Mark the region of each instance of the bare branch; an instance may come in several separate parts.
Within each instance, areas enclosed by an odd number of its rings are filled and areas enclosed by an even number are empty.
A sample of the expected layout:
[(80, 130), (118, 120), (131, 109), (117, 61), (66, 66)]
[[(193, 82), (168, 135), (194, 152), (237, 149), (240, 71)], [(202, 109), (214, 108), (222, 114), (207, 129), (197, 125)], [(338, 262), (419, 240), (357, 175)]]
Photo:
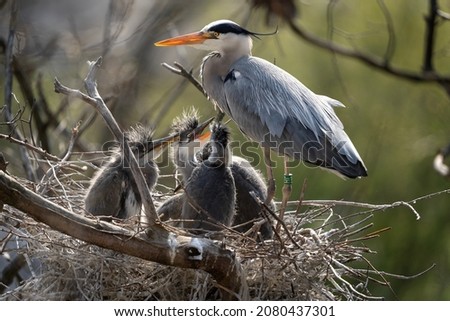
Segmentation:
[(385, 18), (388, 34), (388, 42), (384, 58), (385, 61), (390, 61), (394, 53), (395, 49), (395, 36), (394, 25), (392, 17), (384, 1), (385, 0), (377, 0), (379, 6)]
[(435, 72), (420, 73), (406, 70), (392, 66), (389, 62), (378, 57), (367, 54), (324, 40), (309, 32), (295, 23), (294, 21), (288, 21), (289, 25), (295, 34), (308, 42), (322, 48), (346, 57), (352, 58), (357, 60), (376, 69), (407, 80), (425, 82), (438, 82), (447, 86), (450, 82), (450, 77), (440, 75)]
[(68, 161), (72, 153), (75, 142), (78, 136), (78, 131), (80, 124), (76, 124), (78, 125), (76, 127), (72, 129), (72, 135), (71, 140), (70, 140), (68, 149), (65, 155), (61, 160), (56, 166), (50, 166), (50, 168), (46, 173), (41, 180), (41, 181), (38, 186), (37, 190), (39, 194), (45, 194), (47, 191), (49, 186), (50, 180), (52, 176), (56, 179), (57, 179), (57, 175), (61, 168), (64, 164), (67, 160)]
[(207, 95), (203, 87), (199, 81), (193, 77), (192, 72), (192, 70), (188, 71), (179, 63), (178, 62), (174, 62), (175, 67), (172, 66), (166, 63), (162, 63), (161, 65), (170, 71), (187, 79), (207, 98)]
[(438, 11), (437, 0), (429, 0), (429, 14), (425, 17), (426, 25), (425, 40), (424, 57), (423, 70), (425, 73), (434, 71), (433, 62), (434, 47), (435, 33), (435, 28), (437, 23)]
[[(162, 63), (162, 66), (169, 70), (170, 71), (187, 79), (208, 99), (208, 96), (204, 89), (202, 85), (192, 74), (192, 70), (188, 72), (180, 63), (174, 62), (175, 67), (172, 66), (166, 63)], [(216, 116), (215, 121), (220, 122), (224, 117), (225, 115), (226, 114), (219, 109), (218, 108), (218, 112)]]
[[(11, 10), (9, 31), (5, 54), (5, 74), (4, 97), (4, 113), (6, 122), (8, 123), (12, 134), (19, 139), (23, 140), (22, 136), (14, 124), (12, 113), (13, 80), (13, 50), (15, 34), (17, 11), (17, 2), (14, 0), (11, 4)], [(35, 181), (35, 174), (30, 161), (29, 157), (25, 148), (19, 146), (19, 152), (21, 156), (22, 163), (27, 177), (30, 181)]]

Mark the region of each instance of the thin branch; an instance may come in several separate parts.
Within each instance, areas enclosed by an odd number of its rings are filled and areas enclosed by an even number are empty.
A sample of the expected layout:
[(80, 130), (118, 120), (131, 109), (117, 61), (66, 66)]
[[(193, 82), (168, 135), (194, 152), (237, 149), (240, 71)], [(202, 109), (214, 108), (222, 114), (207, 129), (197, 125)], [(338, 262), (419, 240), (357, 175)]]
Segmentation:
[(166, 63), (162, 63), (161, 65), (170, 71), (187, 79), (207, 98), (207, 95), (202, 85), (192, 74), (192, 70), (188, 71), (179, 63), (178, 62), (174, 62), (174, 67)]
[(30, 150), (39, 154), (45, 158), (52, 161), (60, 162), (62, 160), (59, 158), (49, 153), (45, 150), (39, 147), (37, 147), (28, 143), (27, 141), (23, 141), (13, 137), (9, 135), (1, 134), (0, 135), (0, 139), (6, 140), (11, 142), (12, 143), (20, 145), (25, 147)]
[[(291, 234), (284, 221), (277, 216), (265, 203), (265, 202), (259, 199), (253, 191), (249, 193), (252, 197), (259, 205), (262, 208), (273, 216), (278, 223), (282, 226), (285, 231), (286, 234), (291, 241), (297, 248), (301, 249), (301, 247), (296, 241)], [(278, 232), (275, 228), (274, 231)]]
[[(175, 67), (172, 66), (166, 63), (162, 63), (162, 66), (172, 72), (185, 78), (191, 82), (207, 99), (209, 99), (207, 94), (202, 85), (192, 74), (192, 70), (188, 72), (180, 63), (176, 62), (174, 62)], [(215, 118), (215, 122), (221, 122), (225, 115), (225, 113), (219, 109), (218, 110), (217, 108), (218, 112)]]
[(44, 194), (47, 192), (50, 182), (51, 176), (58, 180), (57, 175), (61, 168), (70, 157), (72, 153), (75, 142), (78, 136), (78, 131), (80, 124), (78, 123), (76, 127), (72, 129), (72, 135), (67, 152), (60, 162), (54, 166), (50, 166), (50, 168), (43, 177), (40, 182), (38, 186), (37, 190), (39, 194)]
[(390, 61), (394, 53), (395, 49), (396, 38), (395, 37), (394, 25), (392, 17), (384, 1), (385, 0), (377, 0), (379, 6), (381, 11), (382, 12), (385, 19), (388, 33), (388, 42), (384, 58), (385, 61)]

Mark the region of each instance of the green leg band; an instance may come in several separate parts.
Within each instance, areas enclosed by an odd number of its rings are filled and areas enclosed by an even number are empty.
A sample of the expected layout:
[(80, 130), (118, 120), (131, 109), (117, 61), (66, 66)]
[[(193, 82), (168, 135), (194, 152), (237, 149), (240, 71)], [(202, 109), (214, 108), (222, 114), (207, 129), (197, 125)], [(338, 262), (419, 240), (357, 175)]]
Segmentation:
[(284, 184), (287, 185), (292, 185), (292, 174), (285, 174), (284, 177)]

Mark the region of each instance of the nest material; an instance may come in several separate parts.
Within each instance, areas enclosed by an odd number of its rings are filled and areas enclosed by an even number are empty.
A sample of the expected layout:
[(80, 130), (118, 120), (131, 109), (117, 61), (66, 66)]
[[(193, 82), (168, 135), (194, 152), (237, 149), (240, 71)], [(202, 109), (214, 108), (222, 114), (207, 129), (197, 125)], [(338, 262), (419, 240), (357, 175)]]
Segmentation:
[[(374, 271), (365, 255), (372, 253), (368, 247), (354, 245), (350, 238), (356, 239), (366, 228), (371, 214), (366, 214), (351, 222), (334, 213), (334, 208), (324, 206), (309, 208), (299, 214), (289, 210), (285, 215), (285, 227), (275, 234), (273, 240), (260, 242), (231, 230), (225, 232), (225, 246), (234, 250), (241, 263), (246, 282), (239, 296), (244, 300), (349, 300), (372, 299), (368, 287), (375, 278), (383, 284), (383, 274)], [(98, 247), (63, 234), (35, 221), (17, 210), (5, 205), (0, 217), (1, 229), (26, 242), (26, 247), (17, 250), (39, 264), (34, 264), (31, 278), (22, 281), (21, 285), (13, 289), (7, 288), (1, 296), (1, 300), (215, 300), (221, 298), (212, 276), (202, 271), (165, 266)], [(88, 181), (80, 180), (80, 176), (68, 175), (63, 171), (58, 180), (53, 180), (49, 186), (49, 199), (82, 215), (82, 202)], [(161, 200), (169, 196), (160, 194), (156, 199)]]

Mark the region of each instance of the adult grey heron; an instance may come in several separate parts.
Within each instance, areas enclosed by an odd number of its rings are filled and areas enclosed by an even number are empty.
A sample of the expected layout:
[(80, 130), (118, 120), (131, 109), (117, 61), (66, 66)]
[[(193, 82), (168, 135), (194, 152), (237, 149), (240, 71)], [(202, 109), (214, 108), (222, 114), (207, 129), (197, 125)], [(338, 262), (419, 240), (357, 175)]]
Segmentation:
[(181, 216), (183, 227), (189, 229), (192, 233), (199, 234), (220, 230), (222, 225), (231, 226), (235, 212), (235, 204), (236, 194), (234, 180), (230, 168), (231, 158), (229, 146), (229, 132), (227, 128), (219, 123), (214, 123), (211, 129), (210, 147), (211, 151), (206, 159), (202, 161), (199, 165), (195, 167), (184, 188), (185, 194)]
[[(123, 153), (120, 148), (115, 148), (110, 160), (93, 176), (90, 186), (85, 197), (85, 210), (92, 215), (125, 219), (134, 216), (140, 216), (142, 204), (141, 198), (136, 184), (132, 176), (130, 167), (125, 164)], [(124, 133), (128, 141), (131, 149), (137, 160), (149, 188), (152, 189), (156, 184), (159, 173), (159, 169), (154, 161), (160, 154), (168, 144), (175, 140), (176, 136), (172, 135), (158, 140), (152, 140), (152, 130), (146, 127), (139, 125)]]
[[(286, 71), (263, 59), (252, 56), (252, 38), (262, 34), (249, 31), (229, 20), (218, 20), (207, 25), (200, 31), (160, 41), (154, 44), (158, 46), (167, 46), (186, 45), (212, 52), (204, 58), (200, 72), (204, 89), (211, 100), (237, 124), (242, 132), (252, 139), (260, 143), (264, 148), (270, 188), (269, 199), (273, 196), (275, 187), (270, 165), (270, 149), (276, 150), (279, 154), (298, 159), (310, 164), (330, 170), (342, 176), (352, 178), (367, 176), (366, 168), (356, 149), (344, 130), (343, 126), (332, 107), (343, 106), (339, 101), (313, 92)], [(290, 187), (283, 191), (283, 201), (290, 196)], [(285, 175), (289, 174), (285, 163)]]

